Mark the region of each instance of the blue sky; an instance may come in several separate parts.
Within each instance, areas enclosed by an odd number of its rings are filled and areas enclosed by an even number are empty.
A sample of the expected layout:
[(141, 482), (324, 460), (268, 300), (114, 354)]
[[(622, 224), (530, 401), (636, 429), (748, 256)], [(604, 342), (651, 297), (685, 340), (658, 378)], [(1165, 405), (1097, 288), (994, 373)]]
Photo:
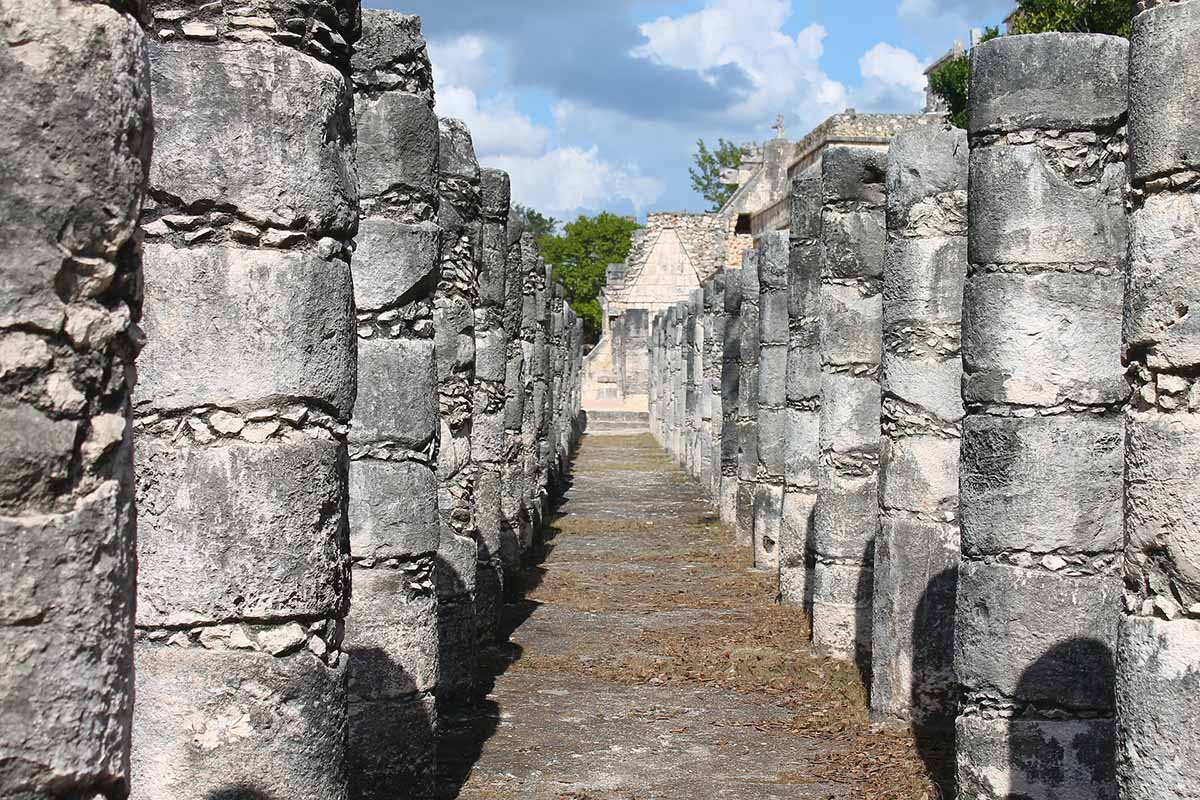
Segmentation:
[(967, 40), (969, 28), (998, 23), (1016, 0), (545, 0), (376, 0), (372, 3), (421, 16), (434, 67), (438, 114), (463, 118), (471, 127), (481, 163), (510, 171), (515, 200), (561, 219), (604, 210), (641, 216), (652, 210), (703, 211), (707, 203), (692, 192), (687, 172), (697, 137), (712, 143), (719, 137), (741, 142), (771, 138), (775, 115), (785, 115), (789, 138), (797, 138), (831, 114), (852, 106), (860, 111), (915, 112), (923, 105), (923, 67), (946, 51), (954, 40)]

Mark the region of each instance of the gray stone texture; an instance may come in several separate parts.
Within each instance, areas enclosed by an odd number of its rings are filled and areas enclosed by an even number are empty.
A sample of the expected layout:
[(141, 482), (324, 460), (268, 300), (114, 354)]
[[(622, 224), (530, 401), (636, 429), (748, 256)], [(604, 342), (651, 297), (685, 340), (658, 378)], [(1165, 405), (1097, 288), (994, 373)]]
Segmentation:
[(0, 644), (7, 655), (0, 670), (0, 795), (9, 798), (92, 797), (102, 800), (124, 798), (129, 790), (135, 569), (134, 475), (129, 417), (140, 308), (141, 257), (136, 226), (145, 191), (152, 135), (147, 44), (141, 28), (123, 4), (15, 0), (0, 7), (0, 24), (9, 39), (0, 56), (5, 115), (0, 127), (4, 174), (0, 187), (0, 553), (5, 579), (0, 595)]
[(1118, 321), (1126, 258), (1123, 208), (1126, 41), (1110, 36), (1046, 34), (995, 39), (974, 50), (971, 81), (969, 267), (963, 299), (962, 346), (964, 417), (961, 450), (961, 540), (954, 659), (962, 694), (957, 726), (959, 792), (970, 797), (1113, 798), (1113, 662), (1119, 613), (1122, 408), (1129, 393), (1120, 362)]
[(736, 521), (735, 530), (739, 545), (749, 548), (753, 548), (754, 508), (758, 479), (758, 426), (760, 347), (760, 289), (757, 254), (754, 250), (747, 250), (743, 255), (741, 274), (741, 304), (738, 316), (740, 331), (738, 388)]
[(821, 379), (821, 357), (819, 343), (819, 310), (821, 275), (820, 241), (823, 198), (820, 177), (813, 176), (793, 180), (788, 278), (788, 351), (786, 368), (785, 479), (780, 536), (780, 596), (783, 603), (796, 606), (811, 613), (813, 585), (813, 519), (815, 512), (820, 453), (819, 438)]
[(954, 632), (953, 625), (959, 554), (959, 455), (962, 417), (960, 345), (963, 285), (967, 269), (967, 197), (968, 147), (966, 131), (927, 126), (900, 133), (892, 141), (887, 159), (887, 242), (883, 276), (883, 326), (880, 473), (880, 527), (874, 562), (871, 707), (875, 718), (909, 721), (923, 734), (948, 733), (955, 717)]
[(715, 504), (719, 503), (723, 473), (724, 394), (723, 389), (725, 362), (725, 342), (727, 326), (727, 314), (725, 305), (726, 287), (726, 273), (722, 270), (705, 283), (705, 296), (709, 317), (708, 357), (705, 368), (709, 396), (709, 412), (707, 472), (706, 492)]
[[(346, 649), (349, 656), (349, 769), (351, 798), (383, 798), (403, 783), (414, 798), (432, 797), (436, 777), (432, 733), (436, 725), (434, 699), (439, 677), (438, 609), (432, 580), (440, 537), (434, 457), (438, 443), (439, 413), (433, 318), (434, 291), (439, 278), (439, 228), (431, 219), (440, 206), (437, 194), (439, 129), (433, 110), (429, 61), (418, 18), (389, 11), (364, 10), (361, 39), (353, 57), (361, 220), (353, 264), (358, 343), (358, 399), (350, 432), (349, 520), (354, 592), (346, 629)], [(409, 71), (414, 79), (397, 85), (395, 73)]]
[(358, 378), (350, 252), (359, 217), (349, 55), (359, 30), (357, 4), (318, 9), (281, 3), (262, 7), (257, 25), (248, 28), (239, 9), (209, 5), (171, 13), (157, 6), (149, 49), (156, 135), (148, 202), (140, 219), (145, 237), (145, 343), (135, 404), (139, 574), (132, 796), (138, 798), (209, 798), (242, 786), (268, 795), (339, 799), (347, 797), (347, 669), (342, 640), (350, 583), (347, 438)]
[(1195, 276), (1200, 238), (1200, 204), (1196, 190), (1200, 175), (1200, 134), (1195, 123), (1200, 92), (1200, 70), (1195, 57), (1195, 38), (1200, 28), (1200, 1), (1165, 3), (1140, 3), (1133, 23), (1130, 58), (1130, 262), (1124, 316), (1123, 347), (1134, 394), (1126, 414), (1124, 551), (1125, 599), (1116, 653), (1116, 774), (1122, 800), (1200, 797), (1200, 753), (1192, 729), (1200, 700), (1200, 540), (1193, 523), (1200, 500), (1196, 480), (1200, 473), (1200, 390), (1195, 381), (1200, 360), (1200, 335), (1190, 311), (1200, 293)]
[(878, 472), (880, 437), (880, 375), (882, 310), (881, 283), (885, 250), (885, 201), (886, 151), (860, 146), (832, 145), (824, 154), (822, 165), (822, 216), (820, 237), (819, 342), (822, 372), (821, 379), (818, 488), (814, 520), (813, 641), (837, 656), (865, 665), (870, 660), (872, 573), (876, 535), (879, 523)]
[(785, 232), (774, 231), (763, 234), (758, 243), (756, 260), (759, 290), (759, 363), (757, 416), (757, 481), (754, 498), (753, 552), (755, 567), (778, 571), (780, 563), (780, 547), (787, 445), (787, 380), (789, 337), (789, 235)]
[(469, 129), (459, 120), (441, 118), (438, 167), (439, 223), (443, 230), (440, 275), (434, 297), (433, 321), (440, 415), (440, 439), (437, 454), (438, 506), (441, 519), (441, 538), (435, 574), (439, 600), (441, 674), (438, 689), (438, 704), (469, 702), (474, 696), (477, 631), (474, 611), (479, 543), (475, 500), (476, 466), (472, 457), (473, 416), (476, 384), (475, 310), (480, 303), (479, 278), (481, 257), (482, 213), (481, 177)]

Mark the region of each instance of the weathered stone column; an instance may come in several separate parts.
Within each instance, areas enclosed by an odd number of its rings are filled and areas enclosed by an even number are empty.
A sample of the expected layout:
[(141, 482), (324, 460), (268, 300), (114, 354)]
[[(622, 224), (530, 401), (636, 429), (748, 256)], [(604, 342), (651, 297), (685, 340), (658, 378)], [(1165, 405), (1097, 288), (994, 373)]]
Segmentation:
[(720, 487), (718, 506), (722, 522), (731, 527), (736, 527), (737, 515), (739, 429), (742, 324), (740, 319), (742, 302), (741, 283), (741, 270), (726, 269), (722, 273), (725, 281), (724, 302), (725, 313), (722, 368), (720, 389), (722, 397)]
[(437, 211), (438, 122), (432, 108), (432, 76), (418, 17), (368, 9), (363, 15), (363, 34), (353, 58), (361, 220), (353, 264), (358, 340), (358, 399), (350, 432), (349, 513), (354, 590), (344, 647), (350, 657), (350, 797), (382, 798), (399, 782), (410, 787), (413, 797), (432, 797), (435, 774), (433, 737), (438, 666), (438, 611), (432, 583), (439, 540), (436, 481), (433, 462), (438, 436), (438, 406), (433, 335), (433, 294), (438, 280), (439, 228), (433, 221)]
[(550, 449), (549, 437), (553, 400), (553, 353), (551, 325), (554, 291), (553, 268), (543, 260), (540, 265), (541, 270), (538, 299), (538, 338), (537, 401), (535, 411), (535, 419), (537, 435), (536, 472), (537, 502), (540, 532), (549, 510), (550, 483), (549, 479)]
[(507, 228), (509, 248), (505, 264), (506, 273), (504, 289), (503, 325), (505, 329), (506, 351), (505, 391), (501, 513), (502, 521), (501, 557), (505, 572), (506, 588), (521, 566), (523, 553), (531, 541), (528, 512), (525, 503), (524, 458), (522, 440), (526, 398), (524, 380), (525, 362), (521, 336), (525, 259), (534, 246), (531, 236), (524, 233), (523, 226), (513, 214)]
[(753, 549), (754, 511), (758, 466), (758, 391), (760, 348), (759, 318), (760, 314), (760, 291), (757, 255), (752, 249), (743, 254), (741, 285), (738, 412), (738, 430), (736, 518), (735, 534), (738, 545)]
[(821, 283), (819, 336), (822, 367), (820, 410), (818, 497), (814, 517), (813, 640), (843, 658), (853, 658), (865, 673), (870, 659), (874, 548), (878, 524), (878, 461), (880, 426), (881, 281), (885, 238), (885, 197), (886, 151), (858, 146), (835, 145), (827, 148), (822, 165)]
[(1126, 422), (1125, 614), (1121, 620), (1116, 657), (1117, 773), (1122, 800), (1196, 797), (1200, 791), (1200, 746), (1192, 732), (1200, 712), (1200, 558), (1195, 522), (1200, 501), (1200, 332), (1190, 307), (1200, 307), (1200, 130), (1196, 117), (1200, 102), (1200, 63), (1196, 58), (1196, 38), (1200, 31), (1200, 1), (1157, 3), (1146, 0), (1134, 20), (1131, 47), (1129, 128), (1133, 198), (1128, 293), (1126, 298), (1124, 344), (1136, 390)]
[(510, 214), (510, 177), (500, 170), (484, 169), (481, 173), (482, 214), (483, 220), (480, 245), (479, 300), (474, 312), (475, 358), (475, 387), (471, 439), (471, 454), (477, 473), (474, 498), (478, 541), (475, 601), (476, 631), (482, 646), (496, 640), (504, 596), (502, 489), (502, 472), (505, 456), (505, 420), (508, 343), (504, 322), (509, 241), (507, 226)]
[(811, 611), (813, 559), (813, 517), (817, 496), (821, 370), (819, 339), (819, 294), (821, 275), (820, 243), (822, 198), (820, 178), (794, 179), (792, 186), (792, 212), (788, 277), (788, 312), (789, 326), (786, 382), (785, 481), (780, 538), (780, 595), (783, 603)]
[(550, 470), (548, 483), (551, 496), (557, 498), (562, 488), (565, 469), (565, 453), (562, 440), (562, 425), (564, 420), (563, 403), (566, 387), (567, 308), (563, 286), (556, 281), (553, 285), (551, 300), (550, 343), (552, 348), (551, 391), (551, 412), (549, 436)]
[(356, 391), (356, 337), (349, 255), (359, 216), (348, 56), (360, 24), (357, 3), (300, 13), (294, 5), (263, 3), (252, 18), (213, 5), (184, 10), (157, 3), (151, 57), (156, 139), (150, 181), (153, 203), (142, 216), (146, 234), (144, 319), (147, 344), (140, 358), (136, 401), (139, 538), (133, 797), (160, 800), (252, 794), (337, 799), (346, 798), (347, 688), (342, 636), (350, 585), (346, 438)]
[(656, 314), (651, 318), (650, 327), (650, 334), (648, 342), (648, 404), (649, 424), (651, 435), (662, 445), (659, 424), (660, 420), (659, 371), (661, 365), (659, 353), (660, 341), (660, 325), (661, 315)]
[(439, 120), (440, 138), (438, 191), (440, 195), (439, 222), (442, 228), (441, 272), (434, 298), (434, 329), (440, 416), (440, 437), (437, 456), (438, 502), (440, 521), (440, 540), (436, 576), (439, 622), (440, 673), (437, 696), (439, 704), (469, 702), (474, 696), (478, 636), (475, 615), (478, 544), (478, 528), (475, 513), (476, 468), (470, 453), (476, 373), (474, 310), (479, 301), (479, 271), (481, 227), (481, 182), (470, 132), (458, 119)]
[(545, 508), (544, 488), (542, 484), (541, 444), (544, 428), (547, 390), (546, 383), (549, 366), (546, 339), (546, 326), (548, 306), (545, 265), (534, 247), (527, 264), (529, 271), (526, 277), (523, 317), (523, 338), (526, 344), (527, 383), (526, 390), (526, 418), (523, 424), (523, 446), (525, 458), (526, 509), (530, 520), (531, 535), (534, 542), (540, 541)]
[(786, 400), (789, 313), (788, 300), (789, 237), (786, 232), (771, 231), (761, 236), (756, 258), (759, 281), (759, 337), (760, 357), (757, 412), (757, 482), (755, 487), (753, 544), (755, 567), (778, 570), (779, 566), (779, 544), (783, 505), (787, 422)]
[(705, 282), (700, 289), (701, 303), (697, 326), (700, 368), (697, 390), (698, 394), (698, 429), (696, 462), (697, 466), (697, 480), (705, 492), (711, 484), (712, 460), (712, 395), (711, 388), (713, 335), (712, 326), (713, 322), (712, 309), (713, 295), (711, 282)]
[(963, 284), (967, 268), (967, 139), (965, 131), (928, 125), (897, 134), (890, 146), (887, 177), (887, 243), (883, 281), (882, 440), (880, 455), (880, 528), (874, 563), (871, 707), (877, 718), (911, 721), (921, 740), (951, 731), (955, 714), (953, 655), (953, 625), (959, 553), (958, 502), (958, 466), (962, 417), (960, 348)]
[(686, 372), (684, 433), (683, 451), (681, 455), (681, 462), (688, 474), (694, 478), (698, 477), (700, 398), (700, 382), (702, 375), (702, 363), (700, 355), (703, 344), (702, 330), (699, 319), (702, 308), (702, 290), (696, 289), (691, 292), (685, 306), (684, 333), (686, 343), (684, 355), (684, 367)]
[(0, 9), (0, 24), (10, 39), (0, 55), (5, 114), (0, 122), (3, 170), (0, 192), (0, 553), (4, 580), (0, 595), (0, 644), (5, 654), (0, 672), (0, 795), (10, 798), (125, 798), (129, 785), (135, 570), (134, 474), (128, 417), (140, 313), (141, 249), (135, 230), (144, 195), (151, 146), (150, 77), (145, 36), (125, 3), (80, 3), (55, 0), (7, 0)]
[(962, 693), (957, 729), (959, 794), (971, 798), (1113, 798), (1113, 654), (1119, 612), (1122, 487), (1122, 406), (1128, 393), (1119, 358), (1126, 233), (1122, 199), (1128, 44), (1121, 38), (1067, 34), (1005, 37), (977, 46), (972, 55), (970, 98), (969, 270), (965, 285), (962, 334), (964, 423), (960, 465), (961, 545), (955, 636), (955, 668)]
[(722, 387), (724, 374), (724, 359), (726, 318), (725, 305), (725, 272), (717, 272), (707, 283), (705, 287), (708, 312), (708, 348), (705, 368), (707, 389), (709, 393), (707, 456), (707, 469), (705, 489), (714, 504), (720, 503), (722, 475), (722, 436), (724, 424), (724, 417)]
[(686, 440), (688, 368), (687, 315), (687, 303), (681, 302), (673, 305), (668, 318), (671, 330), (672, 398), (671, 441), (670, 452), (676, 463), (684, 463), (684, 444)]

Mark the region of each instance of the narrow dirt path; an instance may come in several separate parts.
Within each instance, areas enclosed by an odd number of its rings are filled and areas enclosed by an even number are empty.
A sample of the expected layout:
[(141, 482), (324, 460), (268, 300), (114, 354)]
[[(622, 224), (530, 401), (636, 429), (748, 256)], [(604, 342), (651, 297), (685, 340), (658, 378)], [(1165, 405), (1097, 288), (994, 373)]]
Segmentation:
[(852, 666), (821, 658), (810, 651), (803, 614), (775, 604), (773, 576), (752, 569), (695, 485), (666, 456), (650, 436), (586, 436), (575, 461), (572, 486), (524, 583), (524, 601), (507, 606), (511, 643), (493, 649), (486, 660), (494, 686), (480, 711), (443, 717), (443, 797), (482, 800), (500, 798), (651, 799), (892, 798), (914, 800), (933, 796), (921, 759), (907, 734), (871, 730), (860, 676)]

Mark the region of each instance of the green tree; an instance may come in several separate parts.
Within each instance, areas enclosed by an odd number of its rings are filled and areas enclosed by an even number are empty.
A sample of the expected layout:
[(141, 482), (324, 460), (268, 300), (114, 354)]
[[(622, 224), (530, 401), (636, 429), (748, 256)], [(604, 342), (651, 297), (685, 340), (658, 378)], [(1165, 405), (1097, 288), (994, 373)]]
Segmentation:
[(1130, 35), (1132, 16), (1132, 3), (1127, 0), (1019, 0), (1017, 11), (1012, 20), (1011, 32), (1015, 34), (1058, 32), (1104, 33), (1126, 37)]
[(593, 342), (602, 326), (602, 311), (597, 297), (605, 283), (608, 264), (624, 262), (630, 250), (633, 232), (640, 227), (631, 219), (604, 212), (592, 217), (580, 215), (576, 221), (565, 225), (563, 235), (541, 237), (538, 243), (542, 255), (553, 268), (555, 277), (562, 283), (567, 301), (584, 322), (586, 338)]
[(712, 210), (719, 210), (733, 194), (735, 187), (723, 184), (720, 179), (722, 170), (726, 168), (736, 168), (741, 164), (742, 150), (738, 145), (719, 137), (717, 149), (710, 151), (702, 139), (697, 141), (697, 152), (692, 156), (696, 167), (688, 169), (693, 189), (712, 204)]
[[(948, 120), (952, 125), (961, 128), (967, 128), (967, 117), (969, 73), (969, 57), (965, 54), (948, 61), (929, 74), (929, 83), (931, 91), (942, 99), (949, 109)], [(1000, 36), (999, 27), (987, 27), (983, 33), (979, 42), (984, 42)]]
[(524, 222), (526, 232), (532, 234), (536, 242), (545, 237), (554, 235), (559, 225), (560, 221), (555, 218), (544, 215), (532, 208), (518, 204), (514, 204), (513, 209), (516, 215)]

